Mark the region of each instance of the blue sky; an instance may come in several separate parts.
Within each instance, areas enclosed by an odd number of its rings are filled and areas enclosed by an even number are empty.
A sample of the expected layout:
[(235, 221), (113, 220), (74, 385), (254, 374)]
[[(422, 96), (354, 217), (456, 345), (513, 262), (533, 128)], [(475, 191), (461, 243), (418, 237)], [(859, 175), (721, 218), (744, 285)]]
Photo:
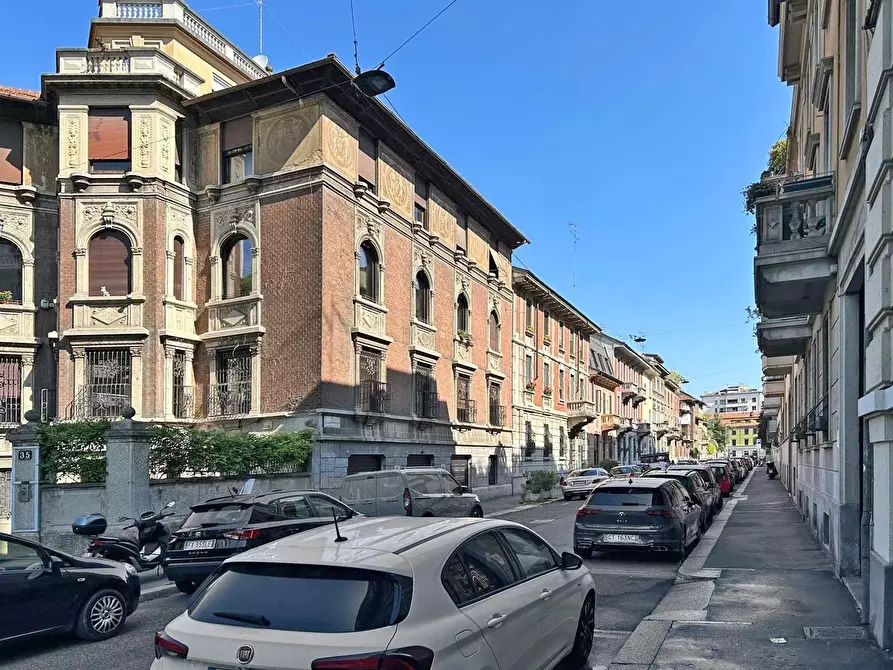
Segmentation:
[[(777, 33), (767, 26), (765, 3), (743, 1), (704, 3), (665, 2), (615, 3), (602, 0), (566, 0), (558, 4), (525, 0), (460, 0), (386, 64), (398, 85), (388, 96), (406, 122), (528, 236), (533, 244), (521, 248), (516, 257), (566, 298), (572, 297), (572, 240), (567, 223), (579, 223), (576, 305), (608, 332), (620, 338), (642, 332), (648, 339), (644, 349), (660, 353), (669, 365), (691, 380), (686, 389), (695, 394), (732, 383), (760, 384), (760, 365), (744, 308), (753, 302), (751, 219), (742, 210), (741, 189), (764, 169), (768, 148), (785, 131), (791, 94), (777, 79)], [(352, 64), (349, 0), (266, 0), (265, 51), (278, 71), (331, 53)], [(54, 48), (86, 46), (89, 20), (97, 14), (96, 0), (53, 0), (41, 3), (39, 29), (10, 30), (0, 45), (0, 55), (7, 65), (0, 84), (38, 89), (40, 74), (55, 69)], [(355, 0), (361, 66), (370, 69), (447, 4), (447, 0)], [(258, 49), (257, 9), (245, 0), (193, 0), (189, 5), (252, 56)], [(8, 3), (3, 12), (7, 26), (35, 26), (35, 3)]]

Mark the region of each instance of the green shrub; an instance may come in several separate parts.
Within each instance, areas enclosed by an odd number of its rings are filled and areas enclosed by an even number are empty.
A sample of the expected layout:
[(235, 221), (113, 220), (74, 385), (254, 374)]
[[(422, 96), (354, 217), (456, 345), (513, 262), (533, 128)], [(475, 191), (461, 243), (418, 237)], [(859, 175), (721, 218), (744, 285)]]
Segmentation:
[(619, 462), (615, 460), (611, 459), (605, 459), (598, 463), (597, 467), (602, 468), (606, 470), (610, 473), (611, 469), (618, 466)]
[(532, 493), (543, 493), (551, 490), (559, 481), (558, 476), (554, 471), (539, 470), (531, 473), (528, 478), (528, 490)]
[(110, 425), (109, 420), (86, 420), (49, 424), (41, 424), (38, 428), (40, 451), (40, 464), (41, 478), (48, 482), (69, 481), (78, 479), (83, 483), (101, 482), (106, 480), (106, 444), (105, 435)]

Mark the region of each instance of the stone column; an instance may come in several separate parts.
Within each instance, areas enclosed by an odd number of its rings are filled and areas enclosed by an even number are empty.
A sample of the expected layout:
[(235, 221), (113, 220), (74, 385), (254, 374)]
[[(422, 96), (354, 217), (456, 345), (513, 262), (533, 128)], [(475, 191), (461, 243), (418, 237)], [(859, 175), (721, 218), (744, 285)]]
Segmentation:
[(173, 359), (175, 351), (171, 345), (164, 346), (164, 383), (163, 396), (164, 400), (163, 413), (166, 418), (173, 418)]
[(21, 410), (22, 416), (34, 407), (34, 394), (35, 388), (33, 375), (34, 355), (23, 355), (21, 359)]
[(861, 507), (861, 468), (860, 419), (858, 409), (860, 390), (860, 372), (863, 361), (860, 346), (860, 300), (858, 294), (845, 294), (839, 297), (840, 314), (838, 322), (838, 334), (841, 378), (839, 383), (838, 442), (840, 462), (840, 504), (838, 528), (839, 536), (839, 572), (841, 576), (859, 574)]
[(112, 423), (106, 435), (107, 478), (106, 483), (106, 501), (107, 519), (114, 525), (120, 516), (137, 517), (140, 513), (153, 509), (149, 488), (149, 450), (151, 439), (147, 424), (132, 421), (136, 410), (129, 408), (123, 411), (124, 420)]
[[(6, 437), (12, 448), (12, 488), (10, 492), (12, 507), (12, 516), (10, 522), (11, 532), (19, 536), (38, 541), (40, 528), (39, 509), (39, 436), (37, 430), (39, 415), (32, 410), (25, 415), (26, 423), (9, 432)], [(25, 455), (29, 456), (26, 460)]]

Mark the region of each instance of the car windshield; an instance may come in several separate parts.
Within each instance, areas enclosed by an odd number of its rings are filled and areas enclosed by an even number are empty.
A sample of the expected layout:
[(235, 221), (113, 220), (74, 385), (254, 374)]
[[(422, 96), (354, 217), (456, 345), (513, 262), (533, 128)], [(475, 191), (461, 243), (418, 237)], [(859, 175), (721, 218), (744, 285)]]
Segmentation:
[(659, 503), (653, 502), (660, 499), (660, 495), (656, 490), (633, 487), (606, 488), (597, 489), (587, 502), (587, 507), (623, 506), (646, 507)]
[(213, 506), (202, 506), (192, 512), (183, 523), (181, 527), (186, 528), (208, 527), (220, 525), (235, 525), (248, 523), (251, 517), (252, 505), (224, 503)]
[(412, 596), (412, 579), (400, 575), (352, 568), (285, 564), (246, 563), (230, 565), (198, 596), (188, 609), (189, 616), (196, 621), (234, 626), (317, 633), (347, 633), (371, 630), (394, 625), (407, 615)]

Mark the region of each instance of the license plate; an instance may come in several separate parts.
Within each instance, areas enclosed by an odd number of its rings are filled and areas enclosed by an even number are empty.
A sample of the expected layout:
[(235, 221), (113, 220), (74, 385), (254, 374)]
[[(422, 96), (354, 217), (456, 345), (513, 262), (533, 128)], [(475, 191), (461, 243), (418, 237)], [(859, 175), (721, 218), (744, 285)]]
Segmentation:
[(184, 544), (184, 550), (189, 551), (189, 550), (212, 549), (215, 547), (215, 540), (206, 540), (186, 541)]
[(607, 534), (603, 536), (603, 541), (610, 543), (638, 543), (638, 536), (635, 535)]

